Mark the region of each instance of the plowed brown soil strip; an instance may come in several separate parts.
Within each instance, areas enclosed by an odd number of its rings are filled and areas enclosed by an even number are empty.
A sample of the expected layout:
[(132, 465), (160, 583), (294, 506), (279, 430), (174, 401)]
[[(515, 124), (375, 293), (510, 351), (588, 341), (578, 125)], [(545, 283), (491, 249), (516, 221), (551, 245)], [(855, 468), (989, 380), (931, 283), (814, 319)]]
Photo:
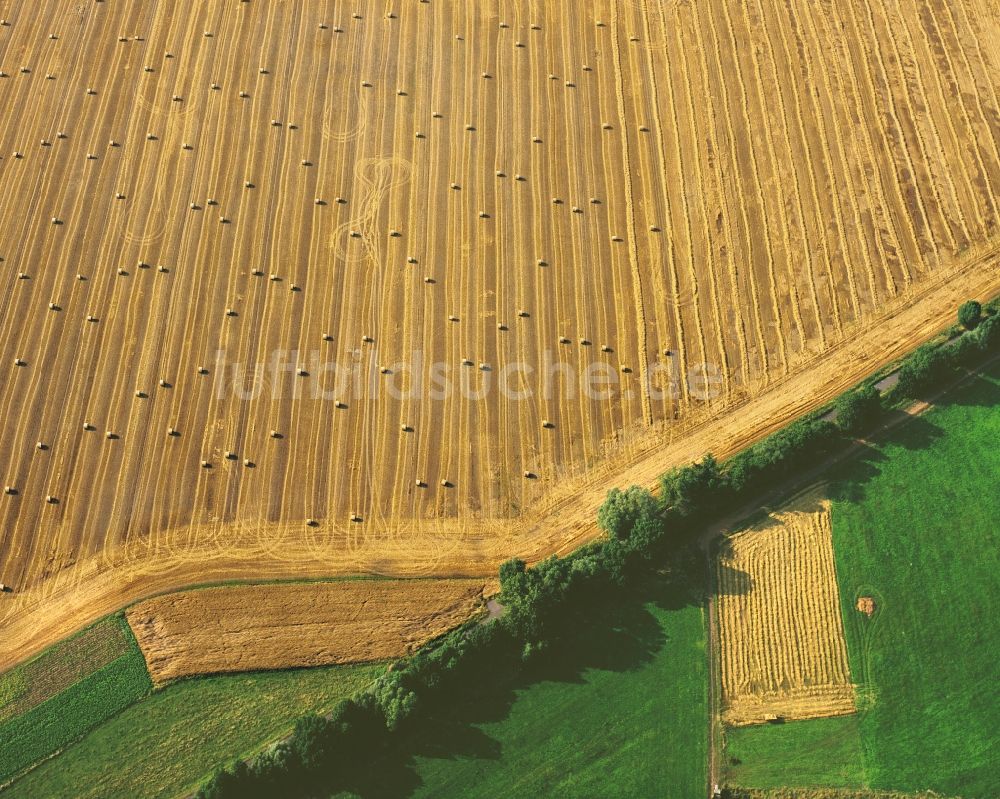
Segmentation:
[[(0, 580), (16, 590), (0, 597), (0, 669), (138, 597), (205, 581), (373, 573), (408, 576), (490, 574), (506, 557), (564, 551), (594, 535), (593, 513), (610, 484), (652, 483), (661, 470), (712, 450), (723, 456), (814, 406), (942, 327), (959, 301), (1000, 291), (996, 244), (1000, 181), (1000, 68), (993, 15), (985, 0), (821, 3), (724, 0), (716, 4), (594, 0), (567, 14), (564, 0), (420, 3), (112, 1), (68, 6), (56, 0), (6, 0), (0, 14), (0, 208), (0, 481), (17, 491), (0, 497)], [(545, 377), (547, 360), (583, 372), (594, 363), (617, 377), (604, 395), (584, 396), (577, 381)], [(482, 396), (424, 397), (435, 364), (446, 365), (455, 386), (493, 387)], [(328, 361), (355, 370), (356, 391), (338, 383)], [(708, 397), (695, 370), (704, 362), (720, 378)], [(282, 366), (254, 383), (254, 366)], [(496, 390), (502, 379), (525, 400)]]
[(464, 621), (483, 604), (483, 592), (497, 589), (483, 580), (422, 580), (398, 581), (360, 580), (297, 584), (253, 584), (199, 589), (171, 594), (144, 601), (127, 611), (126, 617), (145, 656), (151, 676), (156, 684), (193, 674), (311, 666), (397, 658)]

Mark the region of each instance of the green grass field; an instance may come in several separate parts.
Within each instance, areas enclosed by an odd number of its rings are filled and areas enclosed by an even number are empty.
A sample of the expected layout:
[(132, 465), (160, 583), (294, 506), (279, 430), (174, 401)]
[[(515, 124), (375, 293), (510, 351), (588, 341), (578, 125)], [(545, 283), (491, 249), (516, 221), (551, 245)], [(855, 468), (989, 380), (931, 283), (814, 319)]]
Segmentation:
[[(741, 761), (730, 769), (729, 782), (752, 787), (840, 785), (911, 791), (926, 789), (970, 799), (989, 799), (1000, 794), (1000, 704), (994, 699), (1000, 676), (1000, 602), (997, 591), (1000, 562), (1000, 368), (996, 367), (936, 403), (938, 407), (900, 428), (861, 457), (837, 468), (831, 475), (834, 541), (852, 675), (861, 690), (862, 710), (856, 718), (800, 722), (728, 731), (727, 757)], [(874, 596), (878, 610), (870, 620), (852, 607), (859, 595)]]
[[(78, 739), (99, 724), (145, 696), (152, 687), (142, 655), (127, 625), (120, 616), (106, 619), (78, 635), (52, 648), (28, 663), (4, 674), (0, 679), (2, 722), (0, 726), (0, 783)], [(81, 662), (88, 656), (87, 648), (103, 649), (88, 668), (75, 668), (74, 658), (79, 655)]]
[(727, 782), (744, 787), (769, 788), (788, 786), (803, 787), (861, 788), (865, 783), (858, 716), (842, 717), (791, 722), (785, 724), (731, 729), (726, 732), (726, 756), (730, 762)]
[(179, 682), (150, 695), (94, 729), (79, 742), (14, 783), (3, 795), (12, 799), (128, 799), (178, 796), (193, 788), (219, 764), (252, 752), (290, 729), (297, 717), (307, 712), (329, 709), (340, 699), (357, 692), (384, 670), (383, 664), (202, 678)]
[(473, 701), (457, 702), (406, 745), (407, 757), (397, 770), (387, 766), (382, 783), (373, 784), (365, 794), (425, 797), (477, 797), (542, 796), (577, 797), (669, 796), (673, 799), (702, 799), (706, 795), (708, 710), (705, 618), (701, 601), (658, 579), (580, 613), (585, 622), (573, 627), (574, 635), (513, 685), (504, 684), (504, 675), (481, 674), (487, 692)]

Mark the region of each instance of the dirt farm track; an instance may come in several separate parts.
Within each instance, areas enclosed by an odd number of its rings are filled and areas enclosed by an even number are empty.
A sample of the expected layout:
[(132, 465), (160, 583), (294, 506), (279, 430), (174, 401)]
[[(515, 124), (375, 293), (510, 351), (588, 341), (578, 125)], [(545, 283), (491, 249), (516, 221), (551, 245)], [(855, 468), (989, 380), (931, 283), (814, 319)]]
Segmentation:
[[(666, 468), (712, 451), (723, 456), (824, 401), (949, 323), (959, 301), (1000, 292), (1000, 5), (994, 0), (716, 0), (589, 0), (307, 0), (0, 0), (0, 482), (0, 580), (14, 589), (0, 596), (0, 671), (103, 614), (155, 593), (209, 581), (351, 574), (484, 576), (513, 554), (537, 559), (593, 537), (595, 509), (611, 484), (650, 483)], [(603, 374), (601, 392), (583, 392), (575, 376)], [(442, 369), (455, 389), (430, 396)]]

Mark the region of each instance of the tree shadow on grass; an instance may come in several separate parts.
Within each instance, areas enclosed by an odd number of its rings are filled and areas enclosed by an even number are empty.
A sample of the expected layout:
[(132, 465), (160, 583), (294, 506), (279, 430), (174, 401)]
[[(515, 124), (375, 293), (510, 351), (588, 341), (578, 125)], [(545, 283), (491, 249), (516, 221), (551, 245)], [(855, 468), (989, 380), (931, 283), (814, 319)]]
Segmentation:
[(946, 433), (943, 429), (925, 416), (916, 416), (907, 420), (898, 428), (892, 431), (888, 439), (888, 443), (913, 451), (926, 449), (934, 445)]
[(934, 398), (933, 404), (942, 407), (960, 406), (971, 407), (997, 407), (1000, 403), (1000, 370), (1000, 362), (997, 362), (969, 377), (960, 390), (947, 392), (940, 396)]
[(921, 415), (913, 415), (897, 409), (892, 409), (885, 413), (882, 420), (883, 424), (892, 427), (887, 431), (882, 429), (881, 425), (868, 443), (869, 448), (876, 447), (880, 448), (889, 445), (898, 445), (910, 450), (917, 450), (929, 447), (943, 435), (944, 431), (925, 416)]
[(881, 473), (880, 464), (888, 459), (875, 445), (864, 443), (857, 454), (833, 470), (827, 490), (829, 498), (834, 501), (855, 503), (864, 500), (866, 485)]
[(581, 600), (561, 624), (559, 640), (541, 656), (516, 673), (501, 664), (494, 673), (476, 674), (476, 681), (451, 694), (420, 723), (419, 731), (404, 738), (350, 787), (353, 794), (362, 797), (409, 797), (423, 785), (416, 758), (499, 761), (503, 755), (502, 744), (483, 730), (482, 726), (506, 720), (522, 692), (543, 683), (586, 684), (588, 671), (601, 670), (625, 673), (648, 665), (668, 643), (659, 619), (651, 612), (650, 605), (666, 610), (704, 603), (705, 587), (700, 568), (697, 578), (690, 579), (651, 574), (636, 579), (636, 585)]
[(834, 467), (829, 473), (828, 494), (831, 500), (849, 503), (862, 503), (866, 498), (868, 485), (882, 473), (882, 466), (891, 456), (885, 453), (886, 446), (897, 446), (912, 451), (924, 450), (934, 445), (946, 432), (932, 421), (922, 416), (910, 416), (900, 411), (892, 411), (886, 418), (890, 420), (900, 419), (901, 424), (885, 435), (877, 437), (874, 441), (860, 444), (858, 451), (844, 462)]

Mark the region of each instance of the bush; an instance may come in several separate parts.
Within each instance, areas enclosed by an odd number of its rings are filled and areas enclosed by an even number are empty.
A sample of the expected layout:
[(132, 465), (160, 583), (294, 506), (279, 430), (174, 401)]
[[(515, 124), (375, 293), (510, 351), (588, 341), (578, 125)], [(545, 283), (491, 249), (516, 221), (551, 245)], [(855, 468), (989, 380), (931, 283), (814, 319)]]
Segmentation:
[(373, 695), (375, 704), (382, 714), (386, 728), (390, 731), (395, 732), (414, 716), (419, 706), (419, 697), (412, 684), (410, 675), (403, 672), (392, 671), (384, 675), (377, 680), (373, 688)]
[(249, 797), (261, 795), (260, 790), (249, 770), (248, 766), (242, 761), (237, 761), (230, 766), (218, 768), (205, 784), (199, 790), (196, 795), (196, 799), (242, 799)]
[(970, 300), (959, 307), (958, 314), (958, 322), (967, 330), (974, 330), (982, 318), (982, 306), (978, 301)]
[(946, 354), (941, 348), (926, 346), (917, 349), (904, 363), (899, 370), (899, 379), (894, 391), (905, 397), (915, 398), (940, 380), (946, 372), (947, 366), (947, 359)]
[(299, 765), (290, 745), (285, 742), (279, 742), (257, 756), (250, 762), (248, 775), (257, 787), (257, 793), (262, 796), (268, 796), (276, 794), (278, 789), (289, 776)]
[(956, 365), (965, 365), (973, 363), (982, 357), (981, 341), (978, 333), (965, 333), (942, 347), (943, 357), (950, 363)]
[[(584, 598), (583, 593), (592, 594), (596, 584), (620, 583), (627, 559), (633, 554), (629, 540), (609, 539), (591, 544), (563, 559), (553, 555), (529, 570), (523, 560), (514, 559), (502, 564), (500, 571), (501, 592), (499, 596), (507, 611), (500, 621), (508, 637), (504, 640), (518, 648), (529, 642), (536, 648), (555, 639), (566, 614), (572, 609), (575, 600)], [(636, 526), (641, 530), (658, 527), (660, 522), (658, 517)], [(656, 535), (651, 529), (646, 535)]]
[(980, 349), (984, 352), (1000, 349), (1000, 313), (995, 313), (984, 318), (979, 324), (976, 331), (976, 336), (979, 341)]
[(501, 590), (499, 597), (500, 601), (510, 608), (518, 604), (524, 595), (527, 581), (527, 565), (522, 559), (514, 558), (501, 564), (499, 571), (499, 577)]
[[(652, 557), (657, 546), (663, 538), (666, 530), (663, 518), (658, 512), (644, 512), (636, 521), (627, 539), (628, 555), (634, 555), (646, 560)], [(616, 582), (620, 582), (621, 575), (615, 573), (614, 578)]]
[(456, 691), (468, 687), (478, 687), (483, 672), (502, 669), (510, 660), (515, 649), (508, 631), (504, 624), (483, 623), (478, 619), (474, 619), (417, 651), (408, 661), (403, 669), (420, 688), (421, 705), (433, 706), (436, 701), (447, 702), (452, 700)]
[(597, 519), (599, 527), (611, 538), (623, 539), (628, 536), (639, 517), (656, 512), (657, 502), (649, 491), (638, 486), (633, 486), (623, 491), (616, 488), (610, 490), (604, 502), (598, 510)]
[(738, 498), (773, 487), (793, 473), (818, 461), (829, 451), (838, 438), (838, 429), (832, 422), (816, 419), (805, 419), (792, 424), (738, 454), (727, 462), (725, 470), (726, 481), (732, 494)]
[(386, 731), (383, 717), (372, 694), (363, 694), (358, 697), (341, 701), (332, 712), (329, 723), (332, 735), (339, 741), (338, 762), (345, 767), (357, 762), (358, 757), (367, 756), (382, 743)]
[(710, 506), (717, 508), (726, 488), (718, 463), (711, 453), (698, 462), (685, 467), (673, 469), (661, 477), (661, 501), (666, 508), (672, 509), (681, 517), (695, 517), (704, 513)]
[(290, 747), (295, 758), (307, 772), (315, 773), (332, 763), (336, 750), (335, 746), (336, 740), (335, 727), (331, 721), (319, 715), (307, 715), (298, 720), (291, 738)]
[(877, 388), (873, 385), (866, 385), (855, 391), (851, 391), (844, 394), (838, 399), (835, 405), (837, 426), (846, 433), (854, 433), (871, 428), (877, 420), (882, 410), (881, 396)]

